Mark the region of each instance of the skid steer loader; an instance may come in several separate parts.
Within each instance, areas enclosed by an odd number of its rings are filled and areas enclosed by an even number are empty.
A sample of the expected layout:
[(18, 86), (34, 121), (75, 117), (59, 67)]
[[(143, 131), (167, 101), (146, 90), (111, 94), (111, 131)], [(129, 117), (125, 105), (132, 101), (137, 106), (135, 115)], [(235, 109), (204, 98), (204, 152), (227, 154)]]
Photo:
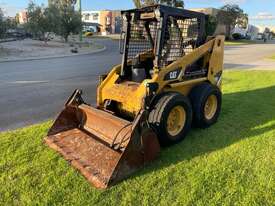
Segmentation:
[(221, 107), (221, 90), (223, 63), (224, 36), (209, 37), (205, 36), (205, 14), (161, 5), (156, 5), (139, 9), (122, 11), (123, 25), (121, 36), (120, 49), (123, 56), (121, 65), (116, 65), (107, 75), (101, 75), (97, 91), (97, 107), (93, 108), (82, 99), (80, 90), (76, 90), (66, 103), (64, 108), (48, 133), (45, 141), (49, 146), (57, 151), (86, 177), (88, 181), (98, 188), (106, 188), (125, 178), (157, 157), (161, 146), (166, 146), (177, 143), (185, 138), (190, 129), (192, 124), (198, 127), (206, 128), (215, 123), (219, 115)]

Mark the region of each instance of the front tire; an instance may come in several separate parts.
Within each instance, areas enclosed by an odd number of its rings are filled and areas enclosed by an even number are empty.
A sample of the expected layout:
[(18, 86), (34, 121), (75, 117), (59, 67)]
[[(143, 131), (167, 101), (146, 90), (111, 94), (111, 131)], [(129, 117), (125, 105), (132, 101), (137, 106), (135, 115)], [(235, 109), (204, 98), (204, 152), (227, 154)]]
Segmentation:
[(191, 127), (192, 121), (192, 107), (190, 102), (188, 98), (178, 93), (169, 93), (161, 97), (151, 111), (149, 117), (149, 121), (152, 128), (154, 129), (158, 136), (161, 146), (166, 146), (174, 144), (179, 142), (183, 140), (189, 131)]

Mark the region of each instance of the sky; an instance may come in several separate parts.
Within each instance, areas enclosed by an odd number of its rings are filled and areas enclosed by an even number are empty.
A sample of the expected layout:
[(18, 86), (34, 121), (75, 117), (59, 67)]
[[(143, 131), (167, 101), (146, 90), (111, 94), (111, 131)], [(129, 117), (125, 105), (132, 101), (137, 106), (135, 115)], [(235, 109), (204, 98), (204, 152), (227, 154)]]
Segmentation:
[[(218, 8), (227, 3), (234, 3), (239, 5), (249, 16), (250, 24), (265, 26), (270, 26), (275, 27), (275, 0), (185, 0), (185, 8), (202, 8), (213, 7)], [(134, 7), (134, 6), (131, 0), (82, 0), (83, 10), (93, 10), (112, 9), (117, 10), (128, 9)], [(7, 16), (15, 16), (16, 13), (22, 10), (28, 6), (29, 0), (0, 0), (0, 8), (2, 8)], [(39, 4), (43, 4), (47, 5), (47, 0), (34, 0), (35, 3)]]

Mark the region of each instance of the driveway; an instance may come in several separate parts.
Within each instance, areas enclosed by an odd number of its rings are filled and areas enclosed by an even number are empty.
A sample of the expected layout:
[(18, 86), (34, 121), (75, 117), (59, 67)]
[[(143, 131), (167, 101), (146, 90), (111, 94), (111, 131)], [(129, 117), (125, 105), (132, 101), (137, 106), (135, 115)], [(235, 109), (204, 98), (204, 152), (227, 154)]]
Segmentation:
[[(29, 61), (13, 62), (0, 63), (0, 131), (3, 131), (37, 123), (52, 119), (60, 112), (66, 99), (70, 96), (74, 89), (79, 88), (83, 89), (85, 101), (95, 104), (96, 94), (96, 86), (99, 74), (105, 73), (111, 69), (113, 65), (120, 63), (121, 59), (118, 50), (118, 41), (114, 41), (106, 39), (99, 39), (99, 44), (105, 45), (107, 49), (103, 52), (91, 55), (87, 55), (59, 58)], [(256, 45), (232, 46), (225, 48), (225, 68), (235, 69), (240, 68), (248, 69), (252, 68), (257, 69), (275, 69), (275, 62), (264, 60), (262, 59), (275, 53), (275, 44), (258, 44)]]

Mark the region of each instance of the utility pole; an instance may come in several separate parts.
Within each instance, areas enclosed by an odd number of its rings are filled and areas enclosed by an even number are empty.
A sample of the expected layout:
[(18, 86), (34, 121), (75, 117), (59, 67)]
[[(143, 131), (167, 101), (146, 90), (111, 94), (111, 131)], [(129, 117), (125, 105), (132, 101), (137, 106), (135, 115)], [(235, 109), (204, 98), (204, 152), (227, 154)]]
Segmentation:
[(81, 16), (81, 26), (79, 34), (79, 41), (82, 42), (82, 7), (81, 0), (78, 0), (78, 6), (79, 12)]

